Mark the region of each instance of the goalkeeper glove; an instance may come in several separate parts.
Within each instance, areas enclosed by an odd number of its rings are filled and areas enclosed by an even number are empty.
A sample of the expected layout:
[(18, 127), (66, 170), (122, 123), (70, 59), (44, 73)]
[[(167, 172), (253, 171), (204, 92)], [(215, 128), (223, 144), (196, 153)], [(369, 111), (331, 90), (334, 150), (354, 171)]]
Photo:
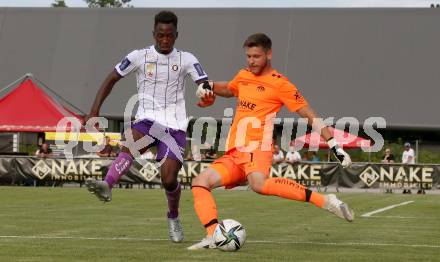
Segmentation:
[(202, 99), (208, 97), (208, 96), (212, 96), (214, 95), (213, 90), (213, 82), (211, 81), (203, 81), (203, 82), (199, 84), (197, 89), (196, 94), (197, 97)]
[(350, 166), (352, 162), (350, 156), (341, 148), (339, 146), (335, 140), (336, 139), (332, 138), (328, 140), (327, 143), (331, 149), (336, 158), (340, 161), (341, 164), (344, 168)]

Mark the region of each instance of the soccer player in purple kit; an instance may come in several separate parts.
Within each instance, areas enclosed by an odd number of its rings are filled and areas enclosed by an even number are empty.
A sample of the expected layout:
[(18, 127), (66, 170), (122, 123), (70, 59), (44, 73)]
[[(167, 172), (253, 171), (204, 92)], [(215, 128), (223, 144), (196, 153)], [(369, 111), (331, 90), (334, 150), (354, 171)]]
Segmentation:
[[(188, 122), (186, 114), (184, 95), (185, 78), (188, 74), (199, 85), (206, 85), (208, 78), (197, 59), (190, 53), (175, 49), (174, 44), (178, 36), (177, 27), (177, 16), (171, 11), (161, 11), (155, 15), (153, 36), (155, 40), (155, 45), (130, 52), (110, 73), (103, 82), (97, 94), (89, 115), (85, 117), (84, 122), (87, 122), (90, 118), (99, 116), (99, 111), (105, 99), (110, 93), (115, 84), (122, 78), (132, 72), (136, 72), (137, 86), (139, 98), (138, 110), (134, 121), (131, 125), (132, 139), (136, 142), (146, 138), (148, 142), (139, 151), (140, 155), (153, 145), (157, 147), (157, 155), (156, 160), (161, 161), (160, 172), (162, 183), (165, 189), (168, 202), (168, 214), (167, 212), (170, 239), (174, 242), (181, 242), (183, 238), (183, 231), (178, 212), (181, 190), (177, 177), (183, 161), (183, 154), (186, 143), (186, 130)], [(112, 188), (129, 169), (133, 161), (133, 148), (127, 143), (109, 169), (104, 181), (97, 180), (90, 178), (86, 180), (86, 186), (89, 191), (94, 194), (102, 201), (107, 202), (111, 201), (112, 195)]]

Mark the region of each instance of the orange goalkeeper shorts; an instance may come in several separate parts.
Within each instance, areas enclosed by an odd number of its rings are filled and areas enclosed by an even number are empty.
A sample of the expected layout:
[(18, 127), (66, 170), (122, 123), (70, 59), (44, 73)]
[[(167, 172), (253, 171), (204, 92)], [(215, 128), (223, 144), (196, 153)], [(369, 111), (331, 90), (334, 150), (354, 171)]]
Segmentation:
[(210, 167), (216, 170), (220, 174), (222, 185), (227, 188), (231, 188), (246, 183), (248, 174), (255, 172), (263, 173), (267, 177), (269, 177), (273, 154), (272, 151), (264, 151), (242, 152), (234, 148), (228, 151), (221, 157), (212, 163)]

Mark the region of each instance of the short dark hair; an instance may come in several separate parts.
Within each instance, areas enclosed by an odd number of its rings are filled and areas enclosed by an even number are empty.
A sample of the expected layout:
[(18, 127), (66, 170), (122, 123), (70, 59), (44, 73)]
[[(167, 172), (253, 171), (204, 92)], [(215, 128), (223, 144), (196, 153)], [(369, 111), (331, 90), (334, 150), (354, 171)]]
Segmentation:
[(263, 50), (267, 52), (267, 51), (271, 49), (272, 45), (272, 41), (271, 40), (268, 36), (263, 33), (257, 33), (249, 36), (246, 40), (243, 45), (243, 47), (249, 47), (247, 48), (254, 47), (259, 47), (263, 48)]
[(177, 28), (178, 19), (176, 15), (173, 12), (169, 11), (161, 11), (155, 15), (155, 21), (154, 26), (156, 27), (158, 23), (169, 24), (171, 23)]

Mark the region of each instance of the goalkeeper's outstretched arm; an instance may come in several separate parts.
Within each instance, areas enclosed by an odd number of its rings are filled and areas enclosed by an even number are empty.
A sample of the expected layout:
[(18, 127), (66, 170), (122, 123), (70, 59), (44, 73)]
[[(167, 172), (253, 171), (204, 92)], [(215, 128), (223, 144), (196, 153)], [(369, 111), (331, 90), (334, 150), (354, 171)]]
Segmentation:
[(234, 94), (228, 87), (228, 82), (222, 81), (223, 82), (204, 81), (203, 82), (199, 84), (196, 92), (196, 96), (200, 98), (200, 101), (196, 104), (200, 107), (207, 107), (212, 105), (215, 101), (215, 96), (218, 95), (224, 97), (230, 97), (234, 96)]
[(305, 106), (301, 108), (296, 112), (302, 117), (307, 118), (308, 122), (316, 132), (320, 133), (322, 137), (326, 140), (329, 147), (331, 149), (335, 156), (341, 163), (343, 167), (348, 167), (351, 163), (351, 159), (349, 155), (341, 148), (333, 137), (330, 131), (327, 126), (323, 123), (322, 119), (318, 117), (311, 107)]
[(220, 81), (222, 82), (214, 82), (213, 85), (213, 91), (216, 95), (224, 97), (233, 97), (234, 95), (234, 94), (228, 87), (228, 82), (224, 81)]
[(203, 81), (203, 82), (199, 84), (196, 93), (197, 97), (201, 99), (205, 99), (213, 95), (218, 95), (224, 97), (230, 97), (234, 96), (234, 94), (228, 87), (228, 82), (224, 81), (215, 82), (211, 81)]

